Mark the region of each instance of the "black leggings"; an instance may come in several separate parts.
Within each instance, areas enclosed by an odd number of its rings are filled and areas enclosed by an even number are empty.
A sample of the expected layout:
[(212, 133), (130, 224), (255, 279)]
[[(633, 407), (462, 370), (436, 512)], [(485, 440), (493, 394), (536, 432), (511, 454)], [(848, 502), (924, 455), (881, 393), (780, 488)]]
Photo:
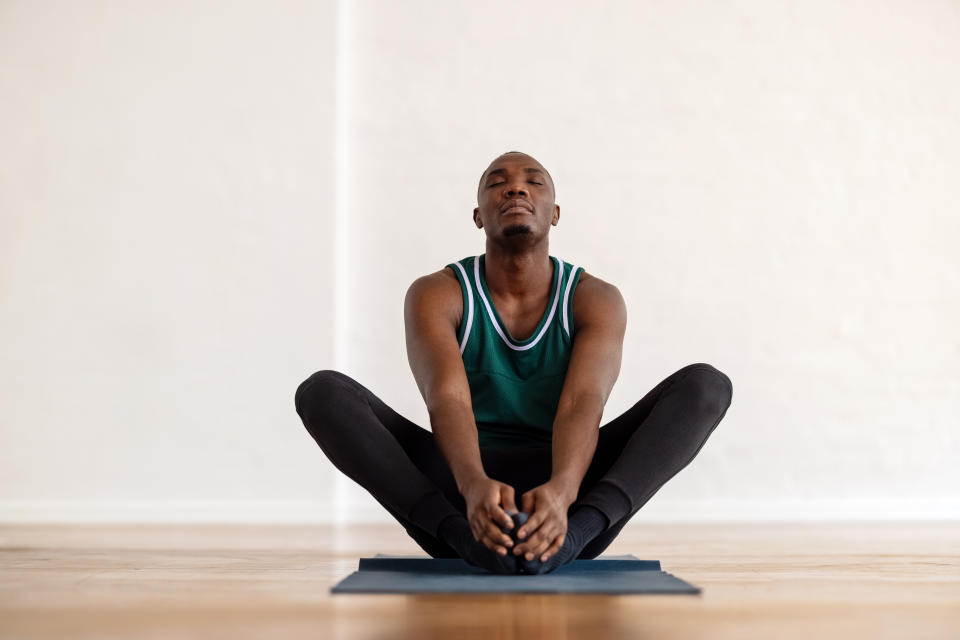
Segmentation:
[[(337, 469), (366, 489), (432, 558), (458, 557), (454, 550), (436, 537), (440, 522), (449, 515), (466, 514), (466, 505), (449, 468), (431, 433), (398, 414), (361, 384), (336, 370), (317, 371), (297, 387), (294, 406), (310, 434)], [(629, 410), (599, 429), (597, 447), (573, 505), (592, 505), (607, 515), (610, 526), (584, 548), (578, 557), (591, 559), (603, 552), (633, 515), (668, 481), (696, 456), (732, 401), (732, 383), (725, 374), (708, 364), (698, 363), (685, 366), (659, 383)], [(553, 455), (549, 444), (516, 448), (481, 448), (481, 459), (487, 476), (513, 486), (519, 507), (520, 495), (550, 479)]]

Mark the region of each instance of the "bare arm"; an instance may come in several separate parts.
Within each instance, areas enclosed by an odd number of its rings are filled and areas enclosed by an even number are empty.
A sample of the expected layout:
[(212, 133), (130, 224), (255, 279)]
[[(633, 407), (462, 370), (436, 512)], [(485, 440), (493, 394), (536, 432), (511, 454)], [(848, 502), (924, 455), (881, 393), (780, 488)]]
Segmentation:
[(617, 287), (595, 277), (578, 285), (574, 300), (574, 344), (553, 427), (553, 470), (551, 482), (559, 486), (571, 504), (576, 498), (581, 483), (595, 451), (603, 409), (620, 371), (627, 315), (624, 301)]
[(524, 553), (529, 560), (538, 555), (543, 562), (558, 551), (564, 542), (567, 526), (567, 510), (576, 499), (583, 478), (595, 452), (603, 408), (619, 373), (626, 322), (626, 308), (618, 288), (597, 278), (584, 274), (574, 296), (574, 343), (553, 426), (552, 474), (549, 481), (522, 494), (524, 511), (534, 511), (529, 520), (518, 532), (521, 538), (528, 537), (514, 548), (514, 553)]
[(512, 528), (513, 522), (506, 510), (516, 511), (514, 490), (511, 486), (488, 477), (483, 468), (469, 385), (456, 337), (456, 327), (462, 315), (462, 297), (456, 276), (446, 270), (416, 279), (408, 290), (405, 302), (405, 321), (408, 358), (414, 376), (427, 407), (435, 439), (455, 478), (458, 489), (464, 497), (467, 509), (466, 515), (475, 539), (503, 556), (512, 544), (510, 537), (501, 531), (500, 526)]
[(470, 389), (456, 339), (456, 327), (462, 313), (460, 288), (455, 276), (447, 270), (417, 278), (409, 288), (405, 298), (404, 313), (408, 360), (413, 374), (427, 407), (433, 432), (439, 446), (453, 473), (460, 492), (471, 479), (485, 475), (480, 456), (477, 430), (472, 409)]

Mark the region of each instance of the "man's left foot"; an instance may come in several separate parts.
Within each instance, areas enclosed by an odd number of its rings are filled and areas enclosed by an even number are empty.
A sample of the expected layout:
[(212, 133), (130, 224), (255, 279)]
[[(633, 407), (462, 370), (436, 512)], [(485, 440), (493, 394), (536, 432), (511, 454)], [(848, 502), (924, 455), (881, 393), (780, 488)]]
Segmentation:
[(526, 560), (526, 553), (518, 557), (518, 565), (521, 573), (538, 575), (551, 572), (569, 563), (575, 559), (587, 544), (606, 529), (608, 525), (608, 519), (602, 512), (592, 506), (583, 506), (575, 509), (568, 519), (568, 527), (563, 544), (559, 550), (544, 563), (537, 556), (530, 560)]

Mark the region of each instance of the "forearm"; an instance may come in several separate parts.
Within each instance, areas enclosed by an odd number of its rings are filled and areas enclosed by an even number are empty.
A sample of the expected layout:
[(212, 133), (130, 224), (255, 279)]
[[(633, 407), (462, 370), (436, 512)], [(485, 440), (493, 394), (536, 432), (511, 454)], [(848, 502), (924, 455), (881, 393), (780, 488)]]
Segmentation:
[(567, 408), (561, 408), (556, 415), (553, 430), (552, 473), (550, 482), (558, 486), (571, 504), (575, 501), (579, 489), (596, 449), (603, 406), (602, 400), (598, 399), (594, 401), (583, 400)]
[(435, 439), (455, 478), (459, 491), (463, 492), (464, 485), (474, 478), (485, 476), (479, 449), (478, 434), (473, 414), (470, 407), (455, 399), (438, 400), (429, 410), (430, 420)]

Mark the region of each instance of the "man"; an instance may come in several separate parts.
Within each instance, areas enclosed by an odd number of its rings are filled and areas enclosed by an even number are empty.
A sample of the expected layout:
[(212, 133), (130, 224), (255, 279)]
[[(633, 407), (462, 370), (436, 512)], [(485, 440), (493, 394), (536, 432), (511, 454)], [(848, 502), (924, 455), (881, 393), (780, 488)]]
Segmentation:
[(616, 287), (548, 253), (549, 230), (560, 218), (552, 177), (533, 157), (513, 150), (496, 158), (482, 174), (472, 220), (486, 235), (485, 254), (461, 260), (416, 280), (407, 291), (404, 310), (409, 363), (428, 410), (432, 433), (400, 416), (359, 383), (336, 371), (317, 371), (298, 387), (295, 406), (308, 431), (336, 467), (361, 485), (401, 523), (412, 538), (432, 557), (460, 557), (491, 572), (538, 574), (552, 571), (577, 558), (595, 558), (609, 545), (629, 519), (668, 480), (693, 459), (732, 402), (732, 384), (725, 374), (705, 363), (690, 364), (666, 378), (624, 414), (600, 428), (603, 408), (619, 373), (626, 320), (625, 301)]

